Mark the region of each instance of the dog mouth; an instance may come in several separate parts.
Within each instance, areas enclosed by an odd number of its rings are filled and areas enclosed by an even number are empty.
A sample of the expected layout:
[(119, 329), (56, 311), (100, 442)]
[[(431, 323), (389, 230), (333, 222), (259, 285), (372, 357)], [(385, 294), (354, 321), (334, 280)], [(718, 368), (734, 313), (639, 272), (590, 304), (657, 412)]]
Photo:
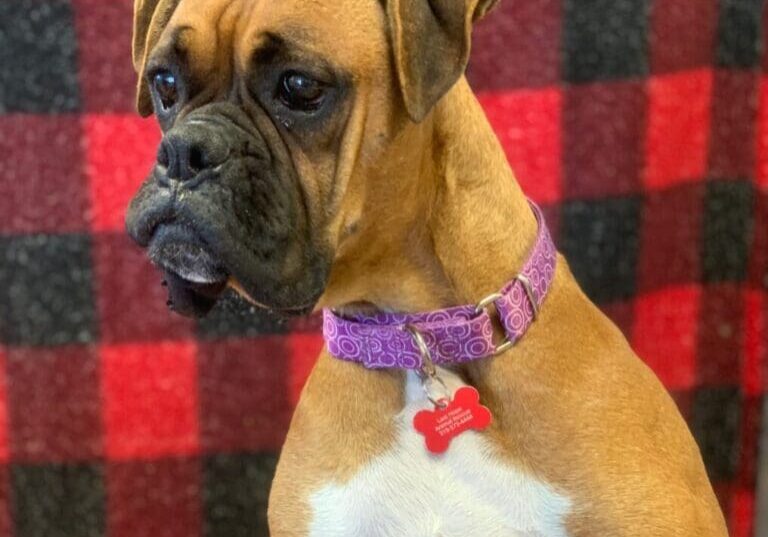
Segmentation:
[(149, 260), (164, 272), (163, 282), (169, 293), (168, 306), (177, 313), (193, 317), (201, 317), (207, 314), (214, 306), (227, 285), (229, 274), (223, 266), (217, 262), (210, 249), (196, 233), (183, 225), (175, 224), (161, 224), (156, 230), (148, 245)]

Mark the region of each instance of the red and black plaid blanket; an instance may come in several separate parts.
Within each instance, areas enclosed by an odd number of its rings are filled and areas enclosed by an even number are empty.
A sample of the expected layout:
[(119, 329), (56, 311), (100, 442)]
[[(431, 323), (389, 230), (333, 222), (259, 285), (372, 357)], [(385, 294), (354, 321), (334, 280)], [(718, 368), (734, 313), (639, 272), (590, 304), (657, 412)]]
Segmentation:
[[(209, 318), (196, 324), (168, 313), (159, 277), (122, 230), (125, 205), (150, 166), (159, 135), (153, 120), (141, 120), (133, 111), (134, 76), (130, 63), (131, 0), (3, 0), (0, 4), (0, 537), (226, 537), (266, 535), (265, 506), (270, 480), (296, 398), (321, 344), (316, 319), (281, 321), (232, 299), (220, 305)], [(545, 206), (558, 243), (588, 294), (612, 316), (638, 351), (671, 390), (696, 435), (734, 537), (754, 535), (756, 473), (768, 347), (768, 57), (762, 52), (763, 8), (761, 0), (507, 0), (477, 29), (470, 78), (528, 194)]]

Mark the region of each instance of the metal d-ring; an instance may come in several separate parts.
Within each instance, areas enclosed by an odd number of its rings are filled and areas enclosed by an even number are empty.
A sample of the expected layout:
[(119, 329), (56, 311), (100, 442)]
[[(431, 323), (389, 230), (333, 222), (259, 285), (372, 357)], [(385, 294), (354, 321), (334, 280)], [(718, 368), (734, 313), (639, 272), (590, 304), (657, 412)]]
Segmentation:
[[(410, 332), (420, 353), (422, 362), (422, 367), (417, 372), (422, 382), (422, 387), (429, 401), (438, 408), (445, 408), (450, 400), (450, 393), (444, 381), (437, 373), (437, 369), (432, 359), (430, 351), (422, 334), (413, 325), (407, 325), (405, 328)], [(445, 396), (441, 398), (433, 398), (431, 388), (435, 382), (440, 385)]]
[(422, 365), (418, 372), (422, 378), (436, 376), (436, 367), (431, 357), (431, 353), (422, 334), (412, 325), (406, 325), (406, 329), (410, 332), (420, 353), (421, 357)]

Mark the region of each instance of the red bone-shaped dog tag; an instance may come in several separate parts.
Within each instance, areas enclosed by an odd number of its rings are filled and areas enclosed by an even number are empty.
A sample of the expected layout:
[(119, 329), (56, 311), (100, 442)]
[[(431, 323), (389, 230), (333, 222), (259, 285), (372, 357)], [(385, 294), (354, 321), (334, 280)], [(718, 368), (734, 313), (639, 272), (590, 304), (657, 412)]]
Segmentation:
[(437, 408), (433, 411), (425, 410), (419, 412), (414, 416), (413, 424), (416, 430), (425, 436), (426, 446), (429, 451), (436, 454), (444, 453), (448, 448), (452, 439), (470, 429), (481, 430), (487, 427), (491, 423), (492, 417), (490, 410), (480, 404), (478, 391), (470, 386), (463, 386), (456, 391), (452, 400), (443, 408)]

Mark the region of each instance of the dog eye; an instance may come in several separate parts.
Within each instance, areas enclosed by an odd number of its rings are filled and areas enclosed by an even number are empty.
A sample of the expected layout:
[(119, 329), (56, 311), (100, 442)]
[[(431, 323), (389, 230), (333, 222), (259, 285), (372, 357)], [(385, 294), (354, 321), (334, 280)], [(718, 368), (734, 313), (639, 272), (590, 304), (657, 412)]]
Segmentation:
[(168, 110), (174, 106), (178, 100), (178, 90), (176, 78), (170, 71), (158, 71), (153, 78), (153, 83), (154, 89), (165, 111)]
[(295, 71), (286, 73), (282, 76), (278, 90), (278, 94), (281, 101), (288, 107), (294, 110), (306, 111), (310, 112), (319, 109), (322, 104), (326, 89), (323, 83), (304, 74)]

